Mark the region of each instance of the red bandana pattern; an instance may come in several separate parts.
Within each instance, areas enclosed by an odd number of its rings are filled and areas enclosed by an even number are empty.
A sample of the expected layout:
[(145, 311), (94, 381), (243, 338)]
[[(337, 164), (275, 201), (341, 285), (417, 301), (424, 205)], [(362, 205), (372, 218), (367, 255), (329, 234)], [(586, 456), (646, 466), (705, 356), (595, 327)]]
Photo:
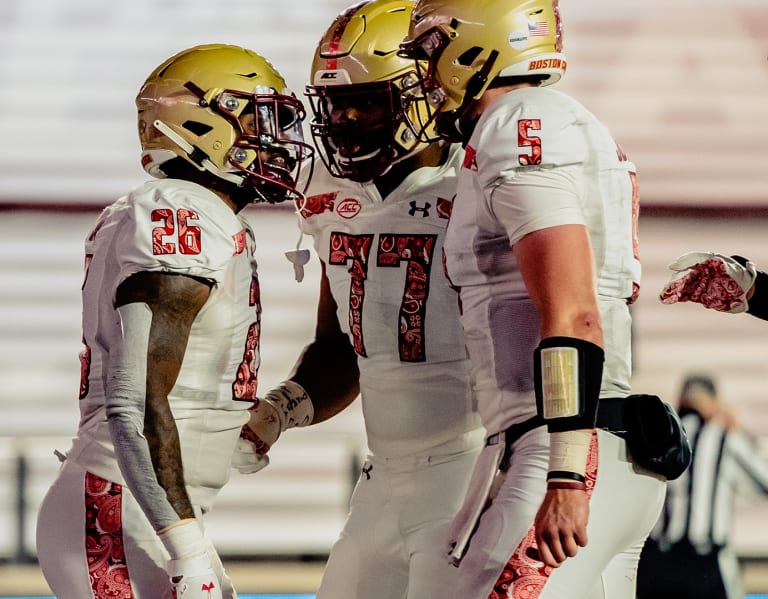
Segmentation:
[(105, 480), (90, 473), (86, 473), (85, 482), (85, 508), (86, 512), (85, 527), (86, 552), (90, 578), (94, 596), (103, 599), (133, 599), (134, 597), (126, 562), (122, 534), (122, 486)]
[[(537, 599), (542, 592), (552, 569), (540, 561), (533, 528), (531, 527), (508, 561), (487, 599)], [(596, 481), (598, 465), (598, 447), (597, 432), (592, 437), (585, 475), (588, 498), (592, 494)]]

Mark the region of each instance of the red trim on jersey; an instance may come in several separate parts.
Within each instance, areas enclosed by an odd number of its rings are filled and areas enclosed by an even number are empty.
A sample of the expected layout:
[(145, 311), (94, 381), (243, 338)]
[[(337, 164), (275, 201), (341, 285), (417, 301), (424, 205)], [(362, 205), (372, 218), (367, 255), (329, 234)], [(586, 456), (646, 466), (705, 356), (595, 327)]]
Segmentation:
[(306, 219), (314, 215), (333, 210), (338, 192), (332, 192), (324, 194), (310, 196), (305, 198), (301, 201), (297, 201), (298, 208), (301, 216)]

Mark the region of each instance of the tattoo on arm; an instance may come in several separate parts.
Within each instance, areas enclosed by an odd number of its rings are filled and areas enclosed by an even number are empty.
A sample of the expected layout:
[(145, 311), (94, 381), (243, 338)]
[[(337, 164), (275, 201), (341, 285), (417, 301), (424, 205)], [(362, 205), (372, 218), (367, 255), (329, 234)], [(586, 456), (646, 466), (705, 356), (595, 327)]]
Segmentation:
[(158, 482), (165, 491), (170, 503), (181, 518), (195, 517), (186, 491), (178, 432), (168, 401), (168, 394), (173, 387), (179, 374), (192, 324), (210, 294), (211, 283), (197, 278), (182, 275), (142, 272), (132, 276), (123, 283), (118, 290), (116, 304), (120, 305), (135, 302), (145, 302), (153, 312), (147, 359), (146, 405), (144, 430)]

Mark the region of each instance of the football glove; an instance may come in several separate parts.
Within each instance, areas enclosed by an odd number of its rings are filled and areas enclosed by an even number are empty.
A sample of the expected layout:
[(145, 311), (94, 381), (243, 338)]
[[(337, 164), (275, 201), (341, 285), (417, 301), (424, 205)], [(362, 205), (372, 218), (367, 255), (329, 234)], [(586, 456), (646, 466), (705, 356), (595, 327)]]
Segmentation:
[(757, 273), (755, 265), (749, 261), (744, 261), (743, 265), (735, 259), (721, 254), (709, 252), (689, 252), (677, 258), (669, 267), (674, 273), (660, 293), (660, 300), (666, 304), (689, 301), (698, 303), (707, 308), (722, 312), (733, 313), (745, 312), (748, 308), (746, 295), (754, 283)]
[(209, 554), (209, 543), (205, 537), (196, 519), (184, 519), (158, 532), (159, 537), (171, 558), (166, 565), (166, 571), (169, 576), (174, 599), (222, 599), (222, 592), (220, 582), (215, 572)]
[(219, 581), (214, 571), (207, 553), (191, 558), (187, 558), (169, 561), (166, 567), (166, 571), (171, 579), (171, 585), (174, 599), (222, 599), (222, 593)]
[(232, 463), (234, 467), (244, 474), (257, 472), (269, 464), (267, 453), (283, 431), (290, 428), (306, 426), (312, 423), (314, 416), (314, 410), (312, 402), (306, 391), (294, 381), (289, 380), (282, 383), (276, 388), (268, 392), (264, 398), (258, 399), (250, 409), (250, 420), (241, 428), (240, 439), (234, 453)]

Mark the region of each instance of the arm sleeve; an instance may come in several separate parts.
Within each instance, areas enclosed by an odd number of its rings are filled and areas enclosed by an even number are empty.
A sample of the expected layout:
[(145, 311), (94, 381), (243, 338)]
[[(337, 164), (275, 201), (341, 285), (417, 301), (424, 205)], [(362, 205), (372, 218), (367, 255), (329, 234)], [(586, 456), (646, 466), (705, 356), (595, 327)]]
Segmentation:
[(121, 333), (110, 354), (106, 412), (119, 466), (128, 486), (155, 530), (160, 530), (176, 522), (180, 519), (168, 500), (164, 490), (158, 482), (152, 462), (148, 445), (143, 434), (145, 413), (147, 353), (152, 316), (151, 310), (145, 303), (131, 303), (118, 308)]
[(755, 289), (752, 298), (748, 301), (749, 306), (747, 312), (756, 317), (764, 320), (768, 320), (768, 274), (759, 270), (754, 285)]

